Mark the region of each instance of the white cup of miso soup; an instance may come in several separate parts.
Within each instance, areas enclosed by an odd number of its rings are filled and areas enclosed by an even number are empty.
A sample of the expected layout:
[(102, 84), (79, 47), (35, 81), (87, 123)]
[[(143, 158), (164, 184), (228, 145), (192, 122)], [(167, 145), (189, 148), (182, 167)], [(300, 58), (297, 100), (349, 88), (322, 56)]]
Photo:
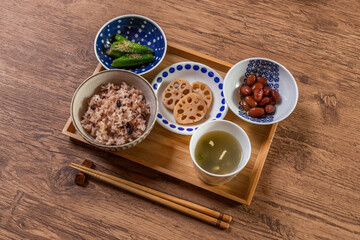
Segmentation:
[(245, 131), (239, 126), (229, 121), (223, 120), (217, 120), (202, 124), (194, 133), (191, 138), (189, 147), (191, 156), (195, 170), (200, 179), (206, 183), (212, 185), (217, 185), (227, 183), (233, 178), (245, 167), (249, 160), (251, 153), (251, 143)]

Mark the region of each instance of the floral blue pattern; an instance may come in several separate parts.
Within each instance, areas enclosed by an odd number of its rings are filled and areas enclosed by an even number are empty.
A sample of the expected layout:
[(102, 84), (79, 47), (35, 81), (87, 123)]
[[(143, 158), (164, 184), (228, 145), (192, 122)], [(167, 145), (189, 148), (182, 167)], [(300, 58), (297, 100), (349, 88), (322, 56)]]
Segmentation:
[[(247, 78), (250, 74), (254, 74), (257, 76), (261, 76), (265, 78), (267, 80), (270, 87), (276, 89), (274, 90), (278, 90), (279, 86), (279, 66), (276, 64), (272, 62), (264, 60), (250, 60), (247, 67), (245, 75)], [(246, 79), (246, 77), (244, 80), (245, 83)]]
[(154, 55), (155, 61), (151, 63), (134, 68), (124, 68), (138, 74), (143, 74), (155, 68), (161, 61), (165, 55), (166, 51), (166, 37), (161, 28), (157, 25), (139, 16), (133, 15), (135, 16), (122, 16), (113, 19), (104, 25), (97, 34), (94, 45), (95, 53), (100, 63), (107, 69), (118, 69), (111, 66), (113, 59), (107, 55), (104, 46), (107, 42), (107, 40), (116, 34), (119, 34), (134, 42), (147, 46), (154, 50)]
[(267, 116), (263, 118), (254, 118), (250, 117), (247, 113), (243, 111), (243, 110), (239, 105), (239, 110), (238, 114), (244, 118), (255, 122), (261, 122), (266, 123), (264, 122), (269, 122), (269, 123), (273, 121), (274, 117), (272, 116)]

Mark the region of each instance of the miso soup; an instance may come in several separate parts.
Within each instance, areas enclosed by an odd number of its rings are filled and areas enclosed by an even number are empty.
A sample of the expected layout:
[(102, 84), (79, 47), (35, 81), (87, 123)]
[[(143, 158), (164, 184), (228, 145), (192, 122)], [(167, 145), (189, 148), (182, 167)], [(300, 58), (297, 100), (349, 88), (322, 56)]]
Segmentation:
[(241, 147), (239, 143), (235, 137), (230, 134), (226, 132), (220, 131), (214, 131), (205, 134), (200, 138), (195, 148), (195, 157), (196, 161), (201, 168), (211, 173), (216, 174), (227, 174), (232, 172), (236, 170), (239, 164), (241, 157)]

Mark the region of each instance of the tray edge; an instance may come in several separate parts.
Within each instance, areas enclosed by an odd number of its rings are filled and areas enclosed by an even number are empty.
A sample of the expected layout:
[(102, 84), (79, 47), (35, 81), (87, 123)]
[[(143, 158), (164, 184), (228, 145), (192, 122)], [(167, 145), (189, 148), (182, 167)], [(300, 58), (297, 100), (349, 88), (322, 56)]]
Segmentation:
[(250, 205), (254, 195), (259, 179), (268, 154), (274, 136), (278, 125), (278, 123), (274, 123), (276, 124), (272, 124), (272, 126), (268, 134), (266, 141), (263, 142), (260, 148), (258, 156), (251, 174), (251, 177), (249, 186), (246, 196), (247, 194), (247, 200), (246, 198), (247, 205)]

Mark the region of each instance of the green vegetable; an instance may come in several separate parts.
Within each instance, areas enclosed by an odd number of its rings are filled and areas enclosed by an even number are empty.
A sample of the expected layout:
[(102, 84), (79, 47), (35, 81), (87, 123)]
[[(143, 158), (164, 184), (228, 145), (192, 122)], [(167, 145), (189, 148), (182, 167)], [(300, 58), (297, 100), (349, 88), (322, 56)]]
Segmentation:
[(111, 50), (111, 48), (107, 50), (107, 54), (110, 56), (115, 59), (125, 55), (126, 53), (127, 52), (122, 52), (115, 50)]
[(127, 39), (121, 35), (117, 34), (116, 33), (115, 38), (116, 42), (112, 43), (110, 48), (107, 52), (108, 55), (115, 59), (112, 64), (113, 67), (129, 67), (148, 63), (154, 61), (154, 53), (152, 49), (146, 46), (132, 42)]
[(122, 56), (126, 53), (134, 53), (145, 54), (147, 53), (152, 54), (154, 53), (152, 49), (146, 46), (136, 43), (132, 42), (128, 40), (122, 36), (117, 34), (114, 39), (119, 40), (113, 43), (107, 53), (110, 57), (117, 58)]
[(198, 160), (202, 160), (204, 158), (203, 154), (199, 154), (198, 156)]
[(154, 62), (154, 57), (151, 53), (143, 54), (131, 53), (133, 54), (126, 54), (114, 60), (111, 66), (116, 67), (126, 67), (135, 66), (152, 62), (153, 60)]

